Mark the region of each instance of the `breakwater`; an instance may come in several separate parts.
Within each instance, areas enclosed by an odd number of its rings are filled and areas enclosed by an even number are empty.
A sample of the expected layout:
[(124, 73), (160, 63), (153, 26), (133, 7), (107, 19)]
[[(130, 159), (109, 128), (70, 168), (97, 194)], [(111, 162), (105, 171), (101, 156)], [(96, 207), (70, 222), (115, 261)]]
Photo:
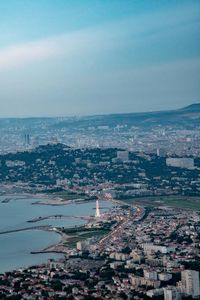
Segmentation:
[(16, 229), (6, 230), (4, 231), (0, 231), (0, 235), (5, 234), (13, 233), (18, 232), (30, 230), (48, 230), (52, 227), (48, 225), (44, 225), (42, 226), (35, 226), (23, 228)]

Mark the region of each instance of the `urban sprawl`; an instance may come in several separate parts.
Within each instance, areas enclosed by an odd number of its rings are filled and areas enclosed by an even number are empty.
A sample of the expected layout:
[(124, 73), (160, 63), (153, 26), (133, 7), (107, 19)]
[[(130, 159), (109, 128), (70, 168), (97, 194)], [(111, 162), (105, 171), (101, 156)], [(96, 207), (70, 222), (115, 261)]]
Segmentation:
[[(200, 295), (199, 279), (200, 261), (200, 150), (200, 131), (197, 125), (186, 128), (180, 125), (152, 126), (149, 130), (126, 125), (99, 125), (95, 128), (88, 125), (87, 130), (81, 127), (65, 130), (59, 126), (51, 128), (51, 121), (39, 120), (34, 122), (31, 133), (25, 128), (8, 121), (1, 131), (0, 178), (1, 195), (24, 193), (43, 195), (43, 203), (53, 205), (92, 201), (97, 205), (94, 215), (86, 217), (85, 225), (69, 228), (47, 228), (58, 232), (62, 237), (61, 242), (45, 250), (64, 254), (61, 259), (49, 261), (42, 265), (23, 268), (0, 275), (0, 299), (52, 300), (129, 299), (162, 299), (167, 300), (190, 299), (199, 299)], [(101, 200), (112, 201), (113, 207), (107, 212), (101, 211)], [(38, 220), (32, 220), (36, 226)]]

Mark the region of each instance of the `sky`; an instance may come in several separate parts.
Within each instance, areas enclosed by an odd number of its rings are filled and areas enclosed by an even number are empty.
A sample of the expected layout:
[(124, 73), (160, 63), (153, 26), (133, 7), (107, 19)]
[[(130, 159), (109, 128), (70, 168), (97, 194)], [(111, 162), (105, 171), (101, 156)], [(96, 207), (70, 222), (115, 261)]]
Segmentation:
[(64, 116), (100, 114), (150, 111), (181, 108), (192, 103), (200, 102), (200, 0), (68, 0), (0, 0), (0, 117)]

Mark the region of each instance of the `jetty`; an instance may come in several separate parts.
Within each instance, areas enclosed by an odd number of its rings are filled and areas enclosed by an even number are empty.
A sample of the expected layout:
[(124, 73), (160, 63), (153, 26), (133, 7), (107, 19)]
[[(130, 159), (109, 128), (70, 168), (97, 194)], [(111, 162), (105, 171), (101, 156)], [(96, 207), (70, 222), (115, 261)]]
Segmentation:
[(26, 221), (29, 223), (34, 223), (39, 222), (44, 220), (53, 219), (69, 218), (80, 219), (88, 220), (91, 217), (85, 216), (78, 216), (70, 215), (54, 214), (56, 215), (45, 216), (43, 217), (39, 216), (39, 217)]
[(48, 225), (44, 225), (42, 226), (35, 226), (22, 228), (16, 229), (7, 230), (3, 231), (0, 231), (0, 235), (5, 234), (13, 233), (18, 232), (30, 230), (49, 230), (52, 228)]

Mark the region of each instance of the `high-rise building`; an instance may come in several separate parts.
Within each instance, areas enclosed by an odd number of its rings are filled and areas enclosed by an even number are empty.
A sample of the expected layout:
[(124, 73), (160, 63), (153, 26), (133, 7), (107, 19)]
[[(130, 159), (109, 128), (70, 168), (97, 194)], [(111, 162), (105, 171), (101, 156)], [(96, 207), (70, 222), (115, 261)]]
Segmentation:
[(27, 134), (27, 143), (29, 146), (30, 142), (30, 136), (31, 135)]
[(157, 156), (161, 157), (165, 157), (167, 153), (166, 154), (166, 149), (162, 148), (157, 148), (156, 151)]
[(168, 286), (164, 288), (164, 300), (180, 300), (181, 298), (181, 294), (179, 290), (174, 286)]
[(194, 298), (198, 297), (200, 295), (199, 276), (199, 272), (194, 270), (185, 270), (181, 272), (181, 281), (180, 286), (183, 293), (183, 294), (192, 296)]
[(24, 144), (27, 145), (25, 146), (30, 145), (30, 135), (29, 134), (25, 134), (24, 137)]
[(100, 211), (99, 206), (99, 202), (100, 201), (96, 200), (96, 208), (95, 217), (98, 218), (100, 217)]

